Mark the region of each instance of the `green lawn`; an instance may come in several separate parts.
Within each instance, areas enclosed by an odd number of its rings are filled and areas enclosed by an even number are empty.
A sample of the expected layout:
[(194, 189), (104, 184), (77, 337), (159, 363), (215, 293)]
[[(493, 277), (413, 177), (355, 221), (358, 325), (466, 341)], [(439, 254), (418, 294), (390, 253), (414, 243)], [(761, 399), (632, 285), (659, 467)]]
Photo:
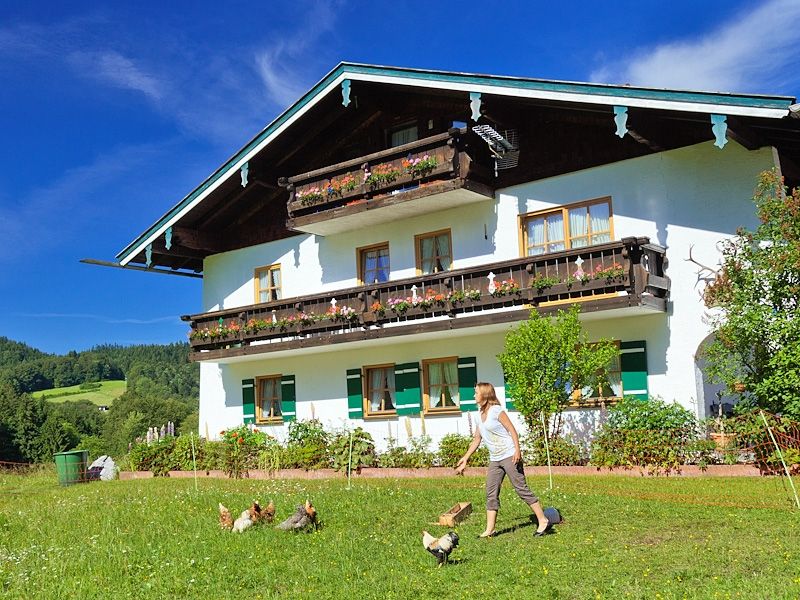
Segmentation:
[(111, 406), (114, 400), (126, 391), (126, 381), (122, 380), (115, 380), (100, 382), (101, 386), (99, 389), (86, 391), (80, 389), (79, 385), (39, 391), (33, 393), (33, 397), (40, 397), (45, 396), (47, 400), (56, 403), (71, 401), (88, 400), (99, 406), (104, 405)]
[[(547, 504), (560, 507), (568, 520), (554, 535), (534, 539), (526, 509), (505, 483), (498, 527), (506, 532), (488, 541), (474, 539), (484, 526), (482, 478), (464, 478), (356, 481), (348, 492), (345, 479), (322, 481), (200, 480), (197, 492), (193, 480), (161, 479), (85, 484), (59, 489), (54, 472), (28, 476), (0, 475), (0, 582), (3, 598), (227, 598), (245, 600), (264, 598), (465, 598), (579, 598), (800, 598), (800, 514), (791, 508), (788, 492), (777, 478), (701, 478), (559, 477), (556, 490), (546, 492), (546, 478), (530, 477), (529, 482)], [(239, 512), (253, 499), (274, 500), (281, 520), (308, 496), (313, 500), (325, 525), (317, 534), (292, 534), (264, 526), (238, 535), (218, 529), (217, 502)], [(444, 528), (428, 525), (457, 501), (471, 501), (477, 511), (460, 526), (461, 545), (452, 555), (456, 562), (439, 570), (420, 542), (422, 528), (444, 534)]]

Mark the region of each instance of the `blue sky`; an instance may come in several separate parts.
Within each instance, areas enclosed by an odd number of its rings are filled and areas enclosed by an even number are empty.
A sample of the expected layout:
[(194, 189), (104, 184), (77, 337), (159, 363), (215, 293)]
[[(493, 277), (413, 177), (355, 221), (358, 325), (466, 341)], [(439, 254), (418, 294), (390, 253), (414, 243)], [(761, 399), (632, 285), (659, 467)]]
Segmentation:
[(543, 78), (798, 96), (800, 92), (800, 72), (794, 59), (800, 38), (800, 0), (618, 1), (611, 5), (594, 2), (316, 2), (166, 2), (108, 3), (3, 1), (0, 15), (0, 334), (49, 352), (87, 349), (101, 343), (164, 343), (186, 339), (186, 327), (177, 316), (200, 311), (200, 280), (88, 266), (78, 262), (84, 256), (109, 260), (342, 60), (377, 64)]

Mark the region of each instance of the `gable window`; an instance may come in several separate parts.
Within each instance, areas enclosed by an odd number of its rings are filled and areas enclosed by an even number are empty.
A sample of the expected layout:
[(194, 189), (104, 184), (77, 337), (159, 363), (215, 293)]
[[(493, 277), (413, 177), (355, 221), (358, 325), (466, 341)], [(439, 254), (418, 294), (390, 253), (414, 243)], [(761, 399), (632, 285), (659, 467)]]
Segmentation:
[(460, 409), (460, 403), (458, 373), (458, 359), (454, 357), (423, 361), (424, 391), (423, 395), (425, 412), (430, 413), (456, 411)]
[(257, 391), (256, 400), (256, 423), (282, 422), (281, 399), (281, 376), (279, 375), (264, 377), (258, 377), (256, 380)]
[(366, 416), (371, 416), (392, 414), (396, 414), (396, 400), (395, 369), (394, 365), (383, 365), (381, 366), (372, 366), (364, 368), (365, 376), (366, 408), (367, 408)]
[(390, 135), (389, 144), (391, 148), (417, 141), (418, 137), (418, 128), (416, 124), (406, 124), (406, 125), (396, 128), (390, 131)]
[(388, 242), (372, 246), (358, 249), (359, 273), (359, 278), (362, 284), (382, 283), (389, 280), (389, 247)]
[(452, 253), (451, 234), (449, 229), (415, 236), (415, 241), (418, 273), (424, 275), (436, 273), (450, 270), (452, 263)]
[(280, 300), (282, 296), (281, 289), (281, 273), (280, 264), (268, 266), (255, 269), (255, 289), (256, 303), (259, 303)]
[(524, 250), (526, 255), (530, 256), (610, 242), (613, 235), (610, 197), (571, 205), (556, 209), (529, 214), (522, 217), (522, 229)]

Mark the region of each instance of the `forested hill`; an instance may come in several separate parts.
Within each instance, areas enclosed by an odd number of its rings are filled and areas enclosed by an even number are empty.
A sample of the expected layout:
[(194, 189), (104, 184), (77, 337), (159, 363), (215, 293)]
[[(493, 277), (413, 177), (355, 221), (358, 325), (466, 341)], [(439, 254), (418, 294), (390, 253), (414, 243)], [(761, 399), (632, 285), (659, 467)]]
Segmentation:
[[(65, 355), (48, 354), (21, 343), (0, 336), (0, 461), (16, 461), (35, 462), (52, 460), (52, 453), (79, 447), (89, 449), (93, 455), (104, 453), (119, 455), (127, 449), (128, 443), (145, 434), (149, 426), (159, 427), (171, 420), (179, 430), (198, 431), (199, 364), (188, 361), (189, 346), (185, 343), (129, 346), (104, 345), (80, 352), (70, 352)], [(68, 401), (55, 404), (31, 396), (30, 392), (100, 381), (127, 380), (127, 391), (116, 399), (108, 412), (102, 413), (89, 401)]]
[(76, 385), (88, 382), (125, 379), (138, 372), (164, 370), (164, 374), (154, 374), (157, 379), (168, 380), (168, 376), (172, 375), (181, 379), (174, 388), (179, 395), (197, 396), (199, 369), (188, 361), (188, 345), (184, 343), (130, 346), (104, 345), (80, 352), (71, 351), (65, 355), (46, 354), (23, 343), (0, 337), (0, 379), (9, 383), (17, 393), (24, 393)]

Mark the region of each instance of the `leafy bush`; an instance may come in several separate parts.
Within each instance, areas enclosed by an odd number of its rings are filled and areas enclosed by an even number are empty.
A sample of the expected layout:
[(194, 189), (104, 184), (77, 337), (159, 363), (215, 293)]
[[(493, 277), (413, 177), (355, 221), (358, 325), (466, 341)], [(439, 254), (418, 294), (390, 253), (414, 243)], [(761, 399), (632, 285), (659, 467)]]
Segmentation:
[(362, 467), (368, 467), (374, 465), (376, 460), (375, 444), (372, 436), (358, 426), (352, 433), (352, 457), (351, 453), (351, 432), (345, 430), (338, 433), (334, 436), (329, 446), (329, 451), (332, 467), (338, 471), (345, 471), (349, 463), (357, 472)]
[[(437, 457), (439, 465), (447, 467), (455, 467), (460, 458), (465, 454), (471, 443), (472, 437), (467, 435), (451, 434), (446, 434), (440, 442)], [(489, 459), (488, 448), (482, 445), (473, 453), (468, 462), (468, 466), (487, 466)]]
[(328, 445), (329, 437), (319, 420), (313, 419), (306, 421), (292, 421), (289, 425), (287, 443), (282, 461), (287, 468), (319, 469), (329, 466)]
[(243, 425), (222, 432), (224, 450), (223, 469), (230, 478), (238, 479), (247, 474), (247, 469), (257, 464), (257, 455), (259, 446), (263, 445), (266, 434), (258, 430), (253, 430)]
[(626, 398), (610, 409), (608, 419), (593, 442), (591, 456), (591, 463), (598, 466), (615, 467), (645, 466), (654, 470), (671, 471), (690, 461), (697, 450), (696, 442), (700, 439), (699, 427), (692, 413), (677, 404), (667, 404), (657, 397), (644, 400)]
[(167, 476), (169, 471), (174, 469), (175, 466), (172, 459), (172, 454), (175, 443), (175, 438), (169, 437), (165, 437), (158, 441), (150, 444), (142, 443), (134, 445), (128, 455), (128, 462), (129, 466), (132, 470), (143, 471), (150, 471), (156, 476)]
[(410, 438), (409, 443), (410, 448), (395, 445), (397, 441), (393, 438), (388, 438), (388, 450), (378, 457), (378, 463), (380, 467), (389, 468), (393, 467), (402, 468), (430, 468), (434, 463), (436, 455), (428, 449), (432, 439), (426, 435), (420, 435), (422, 436)]
[(547, 454), (549, 449), (550, 461), (552, 465), (582, 465), (587, 462), (581, 451), (581, 447), (566, 437), (560, 436), (549, 439), (547, 447), (544, 442), (544, 436), (538, 431), (534, 433), (529, 433), (521, 439), (521, 448), (525, 464), (533, 466), (547, 465)]
[(89, 454), (89, 461), (92, 462), (100, 456), (107, 454), (105, 441), (100, 436), (92, 435), (82, 435), (80, 441), (74, 449), (88, 450)]

